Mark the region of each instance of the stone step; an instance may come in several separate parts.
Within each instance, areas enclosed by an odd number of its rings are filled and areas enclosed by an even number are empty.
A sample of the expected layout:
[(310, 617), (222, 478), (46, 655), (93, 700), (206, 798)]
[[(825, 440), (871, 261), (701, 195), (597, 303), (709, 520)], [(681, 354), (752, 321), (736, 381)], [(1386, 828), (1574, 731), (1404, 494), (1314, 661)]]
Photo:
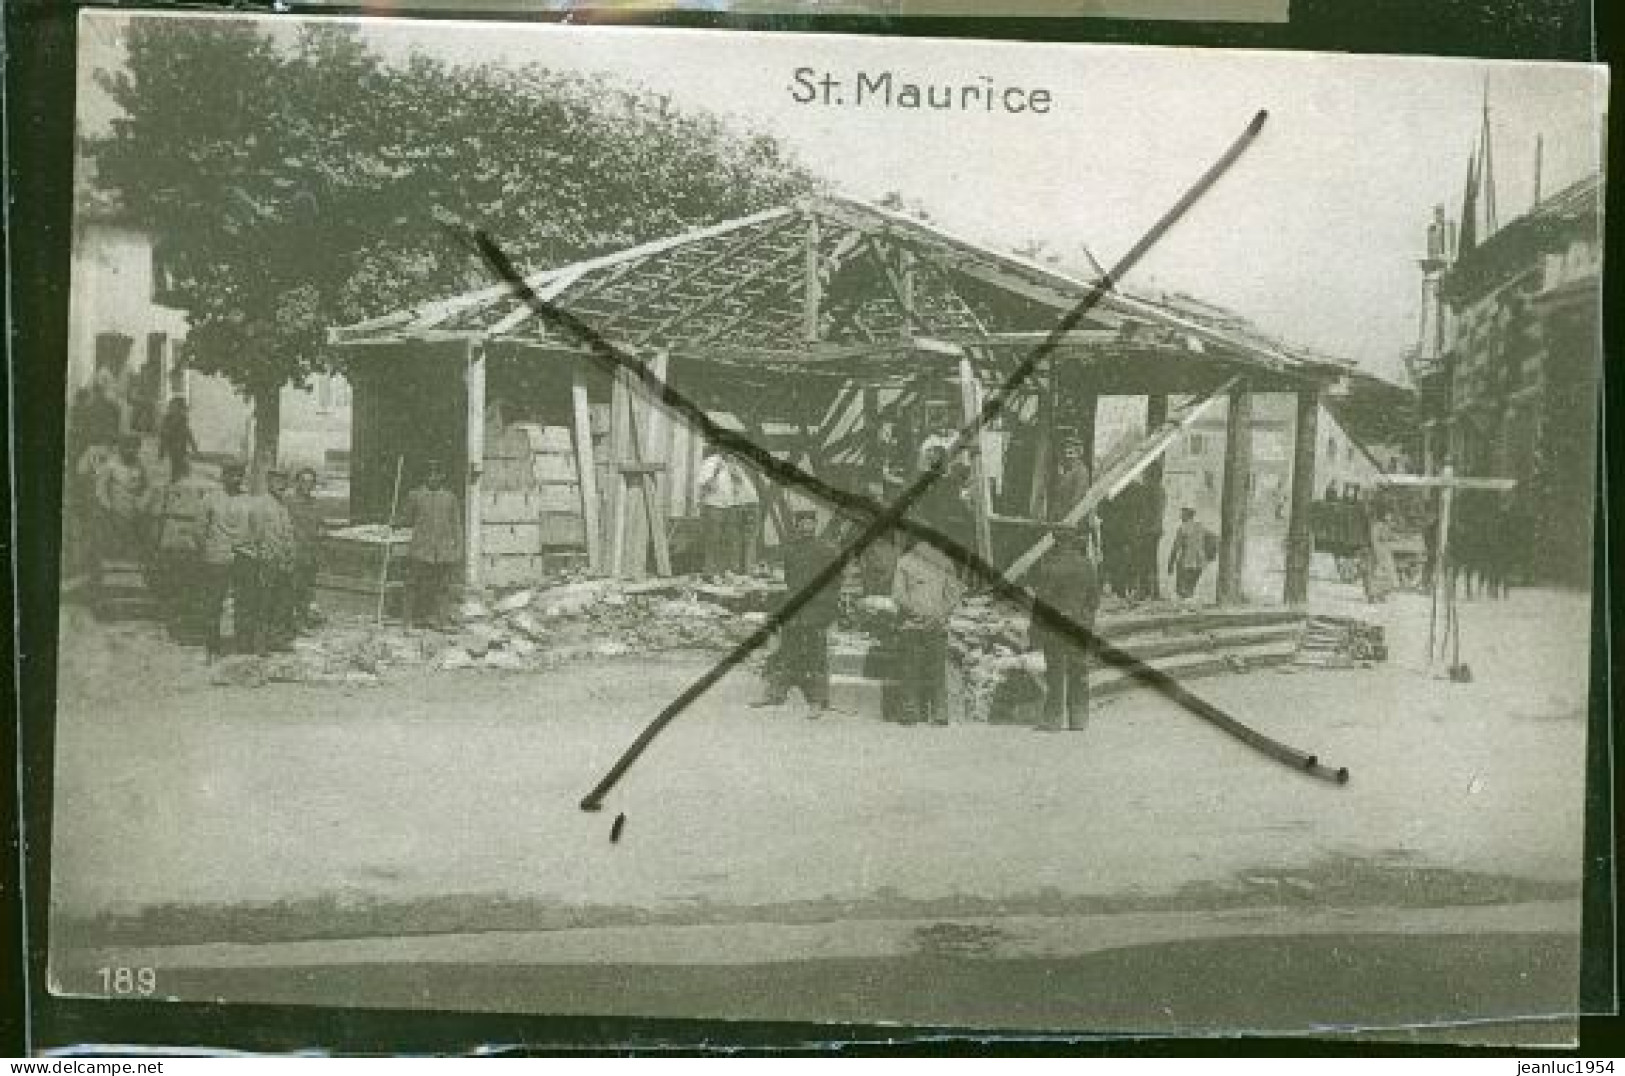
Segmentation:
[[(1261, 638), (1218, 648), (1188, 649), (1143, 659), (1148, 666), (1185, 681), (1269, 668), (1291, 661), (1296, 650), (1296, 631), (1257, 633)], [(831, 702), (838, 710), (877, 720), (883, 719), (884, 681), (847, 673), (831, 673)], [(1029, 665), (1027, 683), (1030, 689), (1019, 703), (995, 704), (989, 721), (1000, 724), (1034, 724), (1040, 719), (1042, 707), (1042, 658), (1032, 654), (1036, 660)], [(1090, 679), (1092, 697), (1100, 701), (1134, 691), (1156, 691), (1128, 671), (1102, 665), (1092, 671)], [(949, 675), (949, 709), (959, 714), (955, 677)]]
[(877, 720), (883, 719), (883, 681), (856, 676), (832, 673), (830, 680), (831, 705), (838, 710)]
[[(1150, 660), (1146, 664), (1183, 682), (1265, 669), (1285, 664), (1292, 660), (1296, 647), (1289, 642), (1269, 642), (1217, 652), (1191, 652)], [(1107, 667), (1092, 671), (1090, 679), (1091, 699), (1098, 702), (1137, 691), (1155, 692), (1156, 688), (1140, 681), (1129, 671)], [(1038, 723), (1042, 715), (1041, 681), (1034, 680), (1034, 690), (1019, 702), (1002, 706), (996, 701), (989, 717), (990, 723), (1001, 724), (1032, 725)]]
[(1173, 612), (1138, 615), (1102, 616), (1096, 626), (1101, 635), (1108, 638), (1157, 632), (1193, 632), (1302, 623), (1305, 618), (1303, 612), (1284, 608), (1263, 608), (1219, 609), (1215, 608), (1186, 612)]
[(1135, 657), (1148, 662), (1193, 653), (1229, 652), (1237, 649), (1265, 644), (1287, 644), (1289, 649), (1296, 648), (1301, 628), (1296, 624), (1256, 628), (1240, 628), (1207, 633), (1195, 633), (1151, 638), (1109, 639), (1113, 646)]
[[(1276, 642), (1290, 643), (1295, 646), (1301, 631), (1301, 624), (1297, 619), (1264, 625), (1225, 625), (1212, 630), (1104, 636), (1114, 647), (1143, 660), (1149, 661), (1193, 652), (1203, 653)], [(832, 673), (860, 677), (865, 674), (871, 648), (843, 645), (830, 647), (830, 668)]]
[[(1148, 666), (1183, 680), (1232, 672), (1245, 672), (1291, 660), (1296, 651), (1295, 641), (1287, 640), (1271, 640), (1205, 652), (1186, 652), (1145, 661)], [(1146, 687), (1131, 671), (1112, 667), (1104, 667), (1091, 676), (1091, 689), (1104, 697)]]

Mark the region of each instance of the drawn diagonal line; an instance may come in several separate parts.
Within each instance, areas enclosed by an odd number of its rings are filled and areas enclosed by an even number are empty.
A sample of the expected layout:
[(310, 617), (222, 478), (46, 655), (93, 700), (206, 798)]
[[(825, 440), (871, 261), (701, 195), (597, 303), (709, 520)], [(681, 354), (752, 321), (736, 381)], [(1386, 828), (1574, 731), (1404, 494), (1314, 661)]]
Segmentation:
[(777, 459), (744, 436), (717, 425), (704, 411), (571, 313), (538, 296), (490, 237), (480, 232), (472, 238), (481, 256), (546, 322), (583, 342), (597, 359), (635, 374), (662, 402), (680, 412), (716, 442), (743, 454), (772, 476), (870, 519), (869, 525), (805, 585), (790, 595), (768, 619), (661, 710), (581, 803), (581, 809), (593, 812), (665, 727), (712, 686), (764, 644), (880, 537), (896, 529), (908, 532), (945, 552), (1001, 596), (1033, 609), (1036, 619), (1113, 665), (1124, 669), (1184, 706), (1272, 757), (1317, 776), (1346, 782), (1347, 772), (1321, 766), (1315, 756), (1304, 754), (1251, 729), (1185, 688), (1173, 677), (1116, 648), (1057, 609), (1004, 580), (998, 569), (940, 532), (905, 517), (907, 512), (945, 473), (950, 462), (967, 450), (987, 424), (999, 418), (1013, 395), (1098, 302), (1234, 163), (1261, 130), (1268, 114), (1261, 110), (1228, 149), (1044, 338), (988, 396), (978, 414), (961, 430), (942, 458), (914, 481), (895, 501), (885, 505), (834, 486), (792, 464)]

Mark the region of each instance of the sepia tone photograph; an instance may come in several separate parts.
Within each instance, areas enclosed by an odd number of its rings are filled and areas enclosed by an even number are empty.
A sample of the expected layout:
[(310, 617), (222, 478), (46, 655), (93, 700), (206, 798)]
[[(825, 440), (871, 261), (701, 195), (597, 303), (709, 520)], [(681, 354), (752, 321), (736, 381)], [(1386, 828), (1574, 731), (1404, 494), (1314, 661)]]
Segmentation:
[(1355, 1035), (1407, 1041), (1565, 1044), (1577, 1034), (1601, 332), (1603, 69), (1594, 65), (674, 30), (87, 11), (81, 13), (49, 922), (51, 991), (63, 996), (1132, 1035)]

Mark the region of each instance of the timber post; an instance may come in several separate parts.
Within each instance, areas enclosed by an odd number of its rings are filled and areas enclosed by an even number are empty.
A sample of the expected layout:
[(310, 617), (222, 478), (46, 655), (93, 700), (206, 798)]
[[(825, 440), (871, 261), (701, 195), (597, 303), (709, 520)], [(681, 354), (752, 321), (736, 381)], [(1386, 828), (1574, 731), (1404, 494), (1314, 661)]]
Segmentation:
[(984, 452), (985, 432), (979, 425), (982, 406), (981, 385), (970, 357), (963, 354), (959, 361), (959, 374), (963, 422), (967, 428), (977, 426), (977, 432), (969, 447), (971, 468), (971, 505), (977, 554), (986, 562), (991, 563), (993, 554), (991, 534), (988, 477)]
[(588, 388), (582, 365), (586, 360), (577, 358), (573, 363), (571, 392), (578, 481), (584, 531), (590, 569), (595, 574), (605, 574), (603, 536), (599, 515), (600, 507)]
[(482, 578), (483, 556), (482, 527), (482, 479), (484, 467), (486, 382), (485, 341), (477, 337), (468, 341), (464, 368), (466, 410), (465, 529), (465, 581), (472, 586), (477, 586)]
[(1298, 391), (1294, 434), (1287, 536), (1286, 540), (1283, 600), (1287, 605), (1300, 607), (1307, 604), (1313, 541), (1310, 516), (1314, 497), (1316, 479), (1315, 468), (1320, 402), (1319, 390), (1306, 388)]
[[(1153, 394), (1146, 397), (1146, 413), (1145, 426), (1148, 435), (1159, 429), (1167, 423), (1169, 414), (1169, 403), (1167, 394)], [(1161, 487), (1164, 475), (1164, 463), (1161, 457), (1146, 471), (1152, 482)]]
[(878, 499), (884, 502), (887, 498), (884, 485), (885, 461), (883, 457), (885, 446), (881, 436), (880, 399), (878, 387), (866, 384), (862, 389), (862, 421), (865, 434), (866, 479), (879, 489)]
[(629, 428), (628, 394), (629, 374), (625, 369), (618, 368), (613, 372), (610, 405), (609, 462), (610, 490), (607, 572), (616, 577), (624, 577), (626, 558), (626, 536), (629, 496), (622, 467), (628, 454)]
[(804, 341), (811, 343), (819, 340), (822, 311), (821, 244), (820, 228), (817, 216), (809, 211), (806, 217), (804, 298), (802, 316), (802, 336)]
[(1089, 468), (1092, 475), (1095, 468), (1099, 396), (1093, 392), (1088, 392), (1078, 397), (1078, 406), (1075, 436), (1080, 446), (1082, 462)]
[(1217, 574), (1217, 600), (1220, 605), (1239, 605), (1245, 602), (1243, 579), (1245, 570), (1247, 522), (1251, 469), (1252, 397), (1243, 382), (1230, 392), (1227, 414)]
[(1056, 434), (1059, 363), (1054, 353), (1047, 358), (1045, 373), (1039, 389), (1037, 423), (1037, 437), (1033, 459), (1032, 478), (1029, 502), (1029, 513), (1035, 519), (1049, 519), (1050, 503), (1054, 495), (1057, 448), (1055, 441)]

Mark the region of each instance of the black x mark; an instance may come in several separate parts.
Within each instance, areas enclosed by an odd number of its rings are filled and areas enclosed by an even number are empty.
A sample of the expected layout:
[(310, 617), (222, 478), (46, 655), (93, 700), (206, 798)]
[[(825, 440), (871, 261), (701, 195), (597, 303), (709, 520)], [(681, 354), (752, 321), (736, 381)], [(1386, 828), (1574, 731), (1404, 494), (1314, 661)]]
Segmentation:
[(870, 521), (801, 589), (791, 594), (769, 618), (662, 709), (579, 805), (586, 811), (598, 811), (607, 795), (666, 726), (724, 676), (763, 645), (822, 590), (838, 581), (849, 564), (881, 537), (900, 530), (936, 547), (1001, 597), (1031, 608), (1042, 624), (1065, 635), (1109, 665), (1121, 668), (1181, 705), (1271, 757), (1305, 773), (1341, 784), (1349, 779), (1348, 769), (1323, 766), (1316, 756), (1299, 751), (1249, 727), (1184, 687), (1176, 678), (1107, 643), (1103, 638), (1005, 579), (996, 567), (939, 531), (906, 517), (909, 511), (988, 424), (1000, 416), (1018, 389), (1127, 271), (1205, 194), (1253, 142), (1268, 117), (1261, 109), (1235, 142), (1084, 296), (986, 398), (980, 412), (961, 429), (945, 455), (888, 504), (833, 486), (790, 462), (781, 461), (743, 435), (718, 425), (705, 411), (576, 316), (537, 294), (490, 236), (482, 232), (466, 237), (490, 267), (549, 327), (579, 342), (608, 369), (629, 371), (661, 403), (687, 420), (706, 438), (749, 459), (762, 473)]

